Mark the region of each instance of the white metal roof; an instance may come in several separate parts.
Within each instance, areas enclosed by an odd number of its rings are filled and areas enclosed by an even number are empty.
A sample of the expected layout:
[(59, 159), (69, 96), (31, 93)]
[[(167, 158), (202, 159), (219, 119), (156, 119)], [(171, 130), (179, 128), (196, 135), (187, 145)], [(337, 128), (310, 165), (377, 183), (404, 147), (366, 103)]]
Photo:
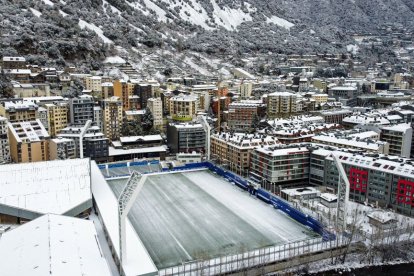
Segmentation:
[(68, 160), (58, 160), (42, 162), (25, 163), (17, 164), (9, 164), (0, 166), (0, 204), (44, 214), (49, 213), (62, 214), (83, 203), (91, 199), (90, 176), (90, 164), (89, 159), (72, 159)]
[(1, 275), (6, 276), (24, 275), (37, 276), (50, 275), (63, 276), (67, 275), (74, 276), (110, 276), (111, 274), (107, 263), (103, 255), (97, 239), (97, 234), (93, 222), (85, 220), (63, 216), (48, 214), (25, 224), (3, 234), (0, 240), (0, 260), (2, 260), (1, 271)]
[[(119, 258), (119, 241), (118, 208), (118, 201), (95, 162), (93, 161), (91, 168), (94, 177), (92, 185), (93, 192), (96, 203), (99, 209), (100, 215), (109, 236), (113, 244), (115, 253)], [(157, 275), (158, 271), (148, 252), (130, 222), (128, 217), (126, 223), (127, 258), (126, 262), (122, 264), (124, 272), (126, 276), (149, 275)]]

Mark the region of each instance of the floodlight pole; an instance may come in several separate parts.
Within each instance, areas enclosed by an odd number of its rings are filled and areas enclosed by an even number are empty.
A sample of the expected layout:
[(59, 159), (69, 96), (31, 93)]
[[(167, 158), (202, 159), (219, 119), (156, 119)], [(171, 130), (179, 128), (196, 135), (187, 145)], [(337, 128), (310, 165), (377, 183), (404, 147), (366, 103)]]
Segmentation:
[(129, 178), (126, 185), (120, 195), (118, 199), (118, 212), (119, 234), (119, 243), (120, 261), (121, 265), (126, 262), (127, 257), (126, 250), (126, 228), (125, 226), (126, 222), (126, 218), (132, 206), (140, 192), (147, 177), (147, 176), (134, 171)]
[(90, 127), (92, 123), (92, 121), (88, 119), (84, 126), (81, 130), (80, 134), (79, 135), (79, 157), (82, 158), (84, 157), (83, 146), (83, 139), (87, 131)]
[(341, 229), (346, 232), (347, 222), (347, 210), (349, 198), (350, 189), (350, 185), (349, 180), (342, 165), (338, 156), (336, 153), (332, 153), (333, 159), (338, 170), (338, 181), (337, 204), (336, 225), (337, 229)]

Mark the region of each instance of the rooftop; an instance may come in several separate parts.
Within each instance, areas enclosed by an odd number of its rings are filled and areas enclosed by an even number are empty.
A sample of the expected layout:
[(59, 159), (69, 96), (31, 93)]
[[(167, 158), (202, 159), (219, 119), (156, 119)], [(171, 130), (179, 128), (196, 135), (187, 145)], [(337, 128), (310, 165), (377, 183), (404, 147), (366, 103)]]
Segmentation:
[(50, 137), (49, 134), (39, 119), (34, 120), (36, 121), (29, 121), (8, 123), (8, 128), (12, 133), (17, 142), (38, 142), (46, 139)]
[(167, 146), (163, 145), (162, 146), (150, 147), (141, 148), (127, 149), (117, 149), (113, 147), (109, 147), (109, 156), (116, 156), (128, 154), (148, 153), (157, 152), (166, 152), (167, 150)]
[(77, 276), (96, 276), (98, 275), (107, 276), (111, 275), (108, 265), (97, 240), (97, 234), (93, 222), (86, 220), (50, 214), (43, 216), (7, 232), (2, 235), (0, 241), (0, 259), (3, 260), (1, 270), (3, 276), (28, 275), (35, 276), (51, 275), (60, 276), (64, 275)]
[(8, 164), (0, 166), (0, 205), (4, 205), (18, 209), (22, 209), (41, 214), (51, 213), (60, 214), (64, 214), (74, 208), (86, 202), (91, 202), (90, 175), (90, 165), (88, 159), (71, 159), (67, 160), (59, 160), (40, 162), (13, 164)]
[(137, 136), (128, 136), (120, 137), (120, 142), (123, 143), (128, 143), (142, 141), (156, 141), (163, 140), (160, 134), (157, 135), (153, 135)]

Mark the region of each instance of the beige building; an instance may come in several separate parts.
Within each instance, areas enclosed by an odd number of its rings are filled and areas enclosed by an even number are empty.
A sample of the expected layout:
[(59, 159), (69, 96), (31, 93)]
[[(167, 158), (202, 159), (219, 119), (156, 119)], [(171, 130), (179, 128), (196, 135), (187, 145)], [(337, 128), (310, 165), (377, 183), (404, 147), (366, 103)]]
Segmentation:
[(104, 99), (109, 98), (113, 96), (114, 96), (114, 92), (113, 83), (111, 82), (105, 82), (101, 84), (102, 90), (100, 94), (94, 93), (94, 96), (98, 98), (99, 97), (101, 98), (99, 99)]
[(222, 133), (220, 134), (215, 134), (211, 136), (211, 155), (213, 159), (217, 159), (224, 164), (228, 164), (230, 170), (240, 175), (246, 175), (249, 169), (250, 164), (250, 153), (256, 148), (263, 146), (270, 146), (278, 143), (278, 139), (271, 136), (253, 134), (237, 133), (232, 134), (228, 133)]
[(58, 159), (61, 160), (68, 159), (72, 159), (76, 158), (76, 145), (74, 140), (73, 139), (58, 137), (60, 138), (51, 139), (49, 142), (49, 154), (50, 160), (54, 160)]
[(253, 83), (251, 82), (245, 82), (240, 84), (239, 90), (241, 98), (248, 98), (252, 96)]
[(317, 104), (326, 103), (328, 100), (328, 94), (314, 94), (310, 97), (315, 100), (315, 104)]
[(35, 103), (28, 101), (8, 101), (0, 103), (0, 115), (6, 118), (9, 122), (13, 122), (32, 121), (38, 119), (38, 107)]
[(286, 117), (291, 115), (297, 112), (297, 95), (293, 93), (287, 92), (275, 92), (267, 95), (267, 116), (271, 119), (281, 117)]
[(180, 121), (190, 121), (194, 119), (196, 115), (197, 111), (198, 101), (196, 96), (192, 95), (179, 94), (181, 95), (173, 96), (169, 101), (169, 111), (171, 116), (173, 120)]
[(101, 92), (102, 90), (102, 77), (98, 76), (92, 76), (90, 77), (86, 77), (84, 81), (85, 81), (85, 88), (86, 90), (90, 90), (94, 92)]
[(19, 163), (42, 161), (46, 161), (49, 160), (49, 139), (50, 137), (40, 120), (33, 120), (35, 121), (16, 122), (12, 122), (8, 123), (8, 133), (9, 137), (10, 153), (12, 162)]
[(154, 128), (161, 130), (163, 129), (163, 115), (162, 102), (161, 98), (149, 98), (147, 102), (147, 106), (151, 112), (153, 116), (153, 122)]
[(103, 116), (104, 114), (104, 132), (105, 136), (111, 140), (117, 140), (121, 136), (121, 132), (123, 121), (123, 103), (119, 97), (114, 96), (103, 101), (104, 107)]
[(35, 84), (34, 84), (17, 83), (13, 85), (13, 93), (17, 98), (38, 97), (50, 96), (50, 85), (45, 83)]
[(45, 104), (45, 109), (46, 107), (48, 115), (47, 113), (48, 124), (47, 128), (49, 133), (51, 137), (55, 137), (60, 131), (68, 125), (68, 105), (65, 103), (57, 103), (55, 104)]

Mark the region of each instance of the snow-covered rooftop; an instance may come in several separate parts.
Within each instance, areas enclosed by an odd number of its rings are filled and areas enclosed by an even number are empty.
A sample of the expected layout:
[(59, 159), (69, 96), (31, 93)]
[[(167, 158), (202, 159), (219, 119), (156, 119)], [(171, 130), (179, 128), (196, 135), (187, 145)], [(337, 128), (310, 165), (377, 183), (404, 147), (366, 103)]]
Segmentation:
[(162, 146), (150, 147), (141, 148), (125, 149), (118, 149), (111, 147), (109, 147), (109, 156), (115, 156), (129, 154), (147, 153), (158, 152), (166, 152), (167, 150), (167, 146), (163, 145)]
[(381, 223), (388, 223), (394, 221), (396, 221), (395, 215), (394, 213), (381, 210), (376, 210), (367, 215), (368, 217), (373, 219)]
[(320, 196), (320, 198), (326, 201), (331, 202), (335, 201), (337, 200), (337, 196), (333, 194), (329, 193), (321, 193)]
[(332, 144), (340, 146), (340, 145), (355, 148), (377, 151), (382, 151), (383, 147), (386, 142), (378, 141), (361, 141), (354, 139), (349, 139), (332, 136), (322, 135), (317, 135), (312, 137), (312, 142), (320, 143), (325, 144)]
[(37, 219), (20, 226), (13, 230), (7, 232), (2, 235), (0, 241), (0, 245), (1, 275), (6, 276), (26, 275), (35, 276), (53, 275), (58, 276), (110, 276), (111, 274), (108, 265), (97, 240), (97, 234), (93, 222), (86, 220), (57, 215), (47, 214)]
[(385, 126), (380, 129), (385, 130), (398, 132), (402, 132), (404, 133), (408, 130), (411, 129), (411, 124), (407, 123), (405, 125), (405, 123), (403, 124), (398, 124), (390, 126)]
[(136, 136), (126, 136), (120, 137), (120, 142), (123, 143), (142, 141), (158, 141), (163, 140), (161, 136), (162, 135), (156, 134), (158, 135), (154, 135)]
[(320, 192), (318, 190), (313, 187), (307, 187), (303, 188), (294, 188), (284, 189), (280, 191), (290, 196), (299, 196), (316, 194), (317, 196)]
[(13, 164), (9, 164), (0, 166), (0, 204), (15, 208), (22, 209), (42, 214), (50, 213), (63, 214), (72, 209), (86, 202), (91, 201), (90, 177), (90, 164), (89, 159), (72, 159), (68, 160), (59, 160), (40, 162)]

